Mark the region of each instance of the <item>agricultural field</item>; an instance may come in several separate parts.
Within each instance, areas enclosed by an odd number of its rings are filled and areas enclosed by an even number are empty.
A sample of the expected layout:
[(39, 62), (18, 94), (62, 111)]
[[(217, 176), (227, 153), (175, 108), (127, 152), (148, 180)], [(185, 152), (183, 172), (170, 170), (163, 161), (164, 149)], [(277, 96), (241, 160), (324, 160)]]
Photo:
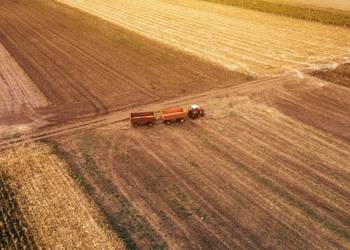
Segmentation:
[[(194, 121), (188, 121), (183, 125), (158, 125), (154, 128), (130, 129), (128, 122), (120, 118), (119, 122), (67, 136), (59, 136), (54, 139), (73, 167), (76, 175), (82, 178), (82, 185), (88, 193), (92, 195), (112, 226), (117, 229), (121, 227), (129, 234), (128, 241), (143, 249), (158, 242), (170, 248), (194, 249), (205, 248), (213, 249), (238, 248), (260, 249), (273, 247), (278, 248), (303, 249), (332, 248), (345, 249), (350, 246), (350, 205), (349, 172), (347, 167), (350, 157), (350, 112), (349, 91), (315, 78), (300, 79), (293, 77), (254, 81), (239, 87), (224, 89), (176, 102), (183, 107), (198, 99), (207, 111), (206, 118)], [(140, 214), (146, 219), (147, 223), (139, 219)], [(156, 109), (157, 105), (148, 107)]]
[[(0, 249), (330, 249), (350, 249), (350, 30), (347, 24), (346, 0), (325, 1), (299, 0), (216, 1), (188, 0), (83, 0), (79, 1), (67, 0), (1, 0), (0, 5)], [(133, 127), (130, 121), (130, 112), (153, 111), (174, 107), (188, 108), (195, 102), (205, 109), (205, 117), (167, 125), (158, 119), (153, 126)], [(312, 7), (310, 17), (288, 14), (289, 5), (304, 14)], [(253, 1), (259, 8), (249, 6)]]
[[(14, 231), (9, 233), (14, 235), (14, 242), (23, 246), (32, 246), (35, 250), (36, 246), (48, 249), (56, 248), (69, 249), (77, 248), (84, 249), (123, 249), (123, 243), (116, 239), (108, 228), (101, 226), (103, 221), (95, 208), (89, 204), (88, 200), (81, 193), (74, 182), (66, 171), (64, 165), (65, 163), (52, 154), (52, 150), (49, 146), (40, 144), (29, 145), (3, 151), (0, 157), (0, 161), (1, 171), (6, 174), (0, 180), (7, 180), (8, 186), (16, 188), (16, 194), (10, 191), (11, 197), (10, 201), (18, 205), (7, 208), (9, 215), (17, 218), (12, 218), (16, 223), (8, 224), (8, 228)], [(21, 216), (27, 225), (25, 229), (21, 229)], [(0, 248), (10, 247), (9, 243), (3, 245), (1, 240)], [(17, 225), (18, 221), (20, 230), (16, 228), (13, 229), (11, 225)], [(18, 206), (22, 211), (22, 216), (18, 215)], [(1, 189), (2, 193), (8, 190), (6, 186)], [(18, 244), (15, 249), (22, 249)], [(31, 236), (26, 234), (27, 231), (31, 232)], [(8, 236), (5, 234), (5, 242)]]
[(350, 63), (346, 63), (338, 66), (337, 67), (324, 70), (316, 71), (312, 72), (313, 75), (318, 77), (335, 83), (345, 87), (350, 87)]
[(80, 2), (69, 0), (60, 1), (98, 16), (146, 36), (198, 56), (223, 65), (230, 70), (256, 76), (268, 76), (285, 73), (289, 73), (301, 69), (314, 69), (335, 60), (349, 60), (350, 33), (348, 29), (318, 24), (265, 13), (228, 6), (191, 0), (167, 0), (163, 1), (153, 0), (140, 1), (90, 0)]
[(19, 124), (20, 117), (26, 125), (32, 120), (41, 127), (78, 118), (90, 117), (138, 104), (146, 103), (205, 90), (230, 82), (238, 82), (248, 77), (230, 71), (166, 47), (94, 17), (70, 8), (64, 8), (55, 2), (37, 1), (16, 1), (3, 0), (0, 6), (0, 48), (1, 56), (0, 71), (1, 75), (0, 114), (1, 120), (0, 125)]
[(350, 9), (348, 0), (337, 0), (333, 1), (325, 0), (264, 0), (203, 0), (203, 1), (250, 9), (274, 14), (286, 16), (298, 19), (301, 19), (309, 21), (346, 27), (350, 27)]
[(337, 10), (350, 11), (350, 4), (349, 0), (267, 0), (271, 2), (285, 3), (299, 6), (302, 5), (307, 6), (311, 6), (325, 8)]
[(9, 249), (13, 248), (24, 249), (37, 249), (36, 243), (34, 241), (30, 233), (26, 222), (23, 216), (16, 200), (14, 190), (10, 186), (8, 182), (8, 178), (1, 169), (0, 178), (0, 202), (1, 206), (0, 211), (0, 223), (1, 227), (0, 234), (0, 245), (1, 249), (7, 248)]
[[(34, 83), (17, 63), (4, 47), (0, 43), (0, 119), (0, 135), (13, 135), (13, 134), (29, 130), (36, 120), (39, 124), (39, 122), (34, 113), (34, 109), (49, 105), (47, 100)], [(12, 127), (14, 126), (11, 125), (23, 124), (25, 125)]]

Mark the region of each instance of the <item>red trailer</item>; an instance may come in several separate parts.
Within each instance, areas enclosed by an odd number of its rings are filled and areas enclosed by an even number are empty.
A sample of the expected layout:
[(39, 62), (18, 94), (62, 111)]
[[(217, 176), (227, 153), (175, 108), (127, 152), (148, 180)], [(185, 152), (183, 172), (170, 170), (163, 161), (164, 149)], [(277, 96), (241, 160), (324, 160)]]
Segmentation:
[(139, 112), (135, 113), (131, 113), (130, 116), (130, 120), (133, 126), (136, 127), (142, 125), (146, 125), (153, 126), (156, 119), (155, 114), (154, 112)]
[(187, 113), (183, 108), (170, 108), (172, 109), (168, 109), (162, 110), (160, 111), (161, 117), (164, 123), (168, 125), (176, 121), (182, 123), (184, 122), (186, 117)]

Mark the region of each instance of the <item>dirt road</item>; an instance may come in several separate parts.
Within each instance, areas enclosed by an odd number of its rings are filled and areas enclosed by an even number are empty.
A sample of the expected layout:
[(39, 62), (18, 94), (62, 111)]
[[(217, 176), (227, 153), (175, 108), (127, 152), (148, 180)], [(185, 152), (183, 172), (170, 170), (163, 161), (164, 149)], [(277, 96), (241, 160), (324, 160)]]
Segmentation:
[(295, 79), (296, 76), (287, 77), (283, 76), (282, 78), (260, 79), (259, 80), (243, 81), (233, 86), (229, 85), (216, 88), (209, 91), (202, 92), (196, 95), (187, 95), (166, 101), (158, 101), (149, 104), (126, 108), (111, 112), (107, 114), (100, 115), (96, 117), (78, 120), (74, 121), (62, 122), (58, 124), (49, 126), (44, 126), (29, 133), (20, 134), (14, 137), (4, 138), (0, 139), (0, 149), (2, 149), (29, 142), (46, 139), (67, 134), (78, 132), (82, 130), (88, 130), (113, 124), (118, 124), (118, 127), (123, 128), (129, 128), (129, 115), (136, 110), (159, 110), (165, 107), (178, 106), (188, 106), (193, 101), (202, 101), (211, 97), (215, 97), (224, 93), (232, 93), (244, 91), (251, 91), (255, 88), (261, 87), (268, 88), (275, 84), (281, 79), (285, 80), (289, 78)]

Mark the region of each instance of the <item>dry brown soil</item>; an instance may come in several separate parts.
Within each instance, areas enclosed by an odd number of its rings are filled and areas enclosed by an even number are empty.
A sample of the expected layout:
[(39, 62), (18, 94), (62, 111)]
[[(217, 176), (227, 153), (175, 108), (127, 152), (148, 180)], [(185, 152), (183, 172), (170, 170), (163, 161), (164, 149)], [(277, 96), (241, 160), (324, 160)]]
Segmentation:
[[(0, 67), (1, 74), (6, 74), (24, 71), (35, 84), (40, 94), (46, 98), (49, 105), (40, 106), (30, 105), (41, 119), (51, 122), (67, 121), (77, 117), (100, 114), (131, 105), (140, 104), (184, 94), (188, 94), (210, 89), (215, 86), (243, 80), (247, 77), (229, 71), (154, 42), (94, 17), (52, 1), (18, 1), (2, 0), (0, 6), (0, 42), (16, 61), (21, 68), (8, 70)], [(11, 100), (11, 94), (0, 98), (2, 109), (7, 107)], [(4, 115), (1, 120), (3, 124), (10, 119)], [(17, 82), (8, 80), (8, 85), (13, 85)], [(26, 102), (30, 104), (35, 101), (27, 98)]]
[(346, 63), (336, 67), (332, 69), (330, 69), (318, 71), (313, 72), (312, 75), (335, 83), (345, 87), (350, 87), (350, 63)]
[(295, 76), (256, 81), (240, 86), (215, 91), (201, 97), (197, 96), (172, 104), (187, 106), (194, 101), (200, 101), (207, 111), (205, 118), (194, 121), (188, 121), (183, 125), (174, 124), (170, 126), (160, 124), (152, 128), (131, 128), (128, 122), (118, 117), (119, 122), (75, 134), (57, 136), (55, 140), (59, 147), (58, 153), (68, 161), (72, 174), (80, 178), (82, 186), (109, 220), (111, 226), (129, 245), (143, 248), (156, 245), (178, 248), (208, 248), (212, 249), (239, 248), (261, 249), (270, 248), (296, 249), (345, 248), (350, 247), (350, 173), (347, 167), (350, 159), (350, 108), (349, 90), (334, 84), (310, 77), (300, 78)]
[[(176, 249), (266, 249), (270, 248), (289, 249), (350, 249), (350, 90), (343, 83), (347, 78), (347, 66), (310, 77), (297, 70), (307, 60), (306, 67), (334, 56), (343, 56), (348, 49), (348, 33), (337, 27), (335, 36), (326, 26), (293, 20), (293, 29), (279, 26), (289, 23), (289, 19), (256, 14), (255, 18), (243, 10), (236, 18), (234, 13), (226, 13), (223, 6), (209, 12), (207, 4), (197, 9), (191, 1), (175, 6), (163, 1), (161, 7), (167, 9), (160, 18), (159, 25), (171, 14), (182, 40), (181, 31), (193, 37), (183, 26), (178, 26), (179, 14), (188, 14), (188, 22), (199, 16), (196, 26), (205, 30), (205, 19), (209, 16), (214, 28), (218, 20), (226, 21), (225, 40), (208, 46), (222, 48), (216, 55), (225, 61), (232, 51), (262, 72), (281, 67), (278, 60), (290, 59), (289, 74), (247, 81), (247, 77), (152, 41), (92, 16), (51, 1), (2, 0), (0, 4), (0, 112), (1, 124), (8, 125), (36, 122), (40, 127), (28, 135), (0, 139), (0, 166), (12, 179), (12, 185), (18, 185), (18, 203), (38, 246), (72, 248), (105, 248), (122, 247), (121, 238), (127, 248)], [(128, 118), (130, 112), (178, 106), (186, 107), (195, 102), (205, 107), (206, 115), (203, 119), (167, 126), (159, 124), (152, 128), (131, 128)], [(243, 25), (235, 40), (230, 41), (232, 21)], [(41, 140), (49, 145), (41, 143), (3, 149), (29, 140)], [(130, 13), (143, 13), (128, 1), (122, 7)], [(276, 53), (285, 45), (289, 47), (281, 54), (265, 54), (271, 42)], [(143, 15), (142, 22), (154, 28), (154, 22)], [(192, 51), (198, 45), (185, 39)], [(175, 12), (189, 4), (188, 12)], [(19, 120), (24, 109), (27, 116), (25, 121)], [(243, 28), (258, 28), (259, 34)], [(147, 9), (156, 1), (147, 0)], [(241, 39), (249, 36), (249, 42)], [(256, 61), (261, 56), (265, 61)]]

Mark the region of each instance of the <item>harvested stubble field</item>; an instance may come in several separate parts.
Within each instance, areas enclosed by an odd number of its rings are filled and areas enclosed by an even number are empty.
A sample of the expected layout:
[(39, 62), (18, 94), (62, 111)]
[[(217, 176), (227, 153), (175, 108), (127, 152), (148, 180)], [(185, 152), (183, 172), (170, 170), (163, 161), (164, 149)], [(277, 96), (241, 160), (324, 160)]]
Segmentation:
[(93, 116), (129, 106), (165, 99), (183, 94), (188, 94), (209, 89), (227, 82), (234, 82), (246, 79), (247, 77), (227, 70), (146, 39), (95, 17), (51, 1), (18, 1), (2, 0), (0, 6), (0, 77), (0, 119), (0, 126), (15, 123), (35, 121), (42, 126), (52, 123), (65, 121), (80, 117)]
[(302, 68), (312, 68), (324, 63), (350, 55), (350, 29), (324, 25), (240, 8), (193, 0), (149, 0), (141, 1), (133, 0), (129, 1), (115, 0), (87, 0), (83, 1), (59, 0), (65, 3), (96, 15), (148, 37), (181, 49), (190, 53), (224, 65), (229, 69), (257, 76), (278, 74)]
[[(217, 92), (214, 96), (209, 92), (199, 100), (208, 112), (204, 119), (187, 122), (183, 125), (159, 125), (153, 128), (132, 129), (125, 120), (109, 126), (54, 139), (59, 146), (59, 154), (67, 160), (75, 176), (79, 176), (82, 186), (109, 220), (111, 227), (130, 245), (145, 248), (156, 244), (171, 248), (194, 249), (204, 248), (213, 249), (236, 248), (263, 249), (267, 248), (302, 249), (338, 248), (345, 249), (350, 246), (350, 173), (348, 167), (350, 156), (350, 108), (349, 89), (311, 77), (301, 79), (296, 76), (255, 81), (237, 88), (227, 88)], [(185, 106), (198, 99), (196, 95), (192, 99), (177, 103)]]
[[(22, 213), (28, 228), (18, 230), (16, 227), (18, 223), (16, 219), (8, 224), (8, 227), (17, 232), (20, 238), (25, 244), (33, 247), (37, 246), (46, 249), (123, 249), (123, 243), (118, 240), (106, 226), (101, 216), (96, 208), (90, 204), (88, 198), (79, 191), (78, 184), (74, 182), (66, 171), (65, 163), (53, 154), (53, 149), (49, 146), (38, 143), (19, 147), (7, 150), (1, 152), (0, 159), (0, 170), (6, 174), (8, 186), (16, 188), (15, 203), (12, 200), (12, 206), (8, 211), (15, 215)], [(31, 237), (24, 233), (29, 230), (33, 236)], [(4, 177), (0, 176), (0, 180), (3, 184)], [(23, 243), (15, 239), (16, 244)], [(1, 206), (1, 209), (5, 209), (6, 213), (6, 207)], [(17, 204), (17, 207), (13, 207), (13, 204)], [(1, 219), (6, 218), (1, 215)], [(30, 244), (26, 243), (31, 240)]]
[(31, 234), (28, 229), (26, 221), (17, 202), (16, 197), (16, 193), (13, 187), (10, 187), (8, 177), (4, 173), (2, 169), (0, 169), (0, 235), (0, 249), (37, 249), (36, 244)]

